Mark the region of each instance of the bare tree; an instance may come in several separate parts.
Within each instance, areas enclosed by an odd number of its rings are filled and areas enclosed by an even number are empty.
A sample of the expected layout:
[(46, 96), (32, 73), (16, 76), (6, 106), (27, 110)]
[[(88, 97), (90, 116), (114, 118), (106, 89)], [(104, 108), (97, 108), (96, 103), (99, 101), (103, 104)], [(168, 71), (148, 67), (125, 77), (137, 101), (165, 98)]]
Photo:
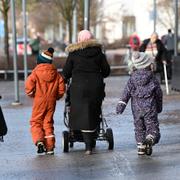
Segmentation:
[(84, 16), (84, 0), (78, 0), (76, 1), (77, 5), (76, 3), (77, 7), (78, 17), (78, 23), (77, 21), (78, 25), (78, 31), (82, 30), (84, 27), (84, 18), (83, 20)]
[[(72, 40), (72, 25), (73, 11), (76, 4), (78, 15), (78, 30), (82, 30), (84, 26), (84, 20), (83, 22), (84, 14), (84, 0), (65, 0), (67, 1), (61, 0), (54, 0), (54, 1), (62, 16), (64, 20), (64, 21), (68, 23), (69, 35), (69, 41), (71, 44)], [(100, 23), (101, 20), (103, 16), (103, 11), (101, 10), (103, 2), (103, 0), (91, 0), (90, 3), (90, 25), (95, 28), (98, 23)]]
[[(104, 14), (103, 13), (102, 7), (103, 3), (104, 0), (91, 0), (90, 3), (90, 26), (93, 28), (95, 28), (98, 23), (101, 23)], [(79, 0), (75, 1), (77, 2), (78, 20), (78, 29), (79, 31), (83, 29), (84, 27), (84, 0)]]
[(102, 8), (103, 8), (103, 4), (104, 0), (98, 0), (100, 1), (94, 0), (92, 0), (90, 4), (90, 15), (91, 13), (90, 21), (90, 25), (94, 28), (94, 32), (96, 35), (96, 25), (100, 23), (102, 23), (103, 16), (104, 16)]
[(9, 67), (9, 43), (8, 38), (9, 40), (8, 35), (9, 34), (8, 27), (8, 13), (10, 6), (10, 0), (1, 0), (0, 3), (0, 10), (3, 16), (4, 22), (4, 30), (5, 34), (4, 39), (4, 48), (5, 58), (7, 62), (7, 66)]
[(90, 4), (90, 8), (91, 18), (90, 17), (91, 24), (92, 26), (96, 25), (103, 16), (103, 11), (102, 7), (103, 9), (103, 4), (104, 0), (100, 0), (98, 1), (96, 0), (92, 0)]
[[(72, 32), (73, 26), (72, 28), (73, 11), (76, 5), (77, 9), (78, 21), (78, 30), (82, 30), (84, 21), (83, 22), (84, 12), (84, 0), (50, 0), (27, 0), (27, 10), (29, 15), (28, 17), (28, 21), (34, 28), (40, 32), (43, 32), (47, 25), (52, 25), (53, 27), (57, 27), (60, 21), (61, 22), (62, 22), (64, 26), (68, 25), (68, 34), (70, 44), (72, 41)], [(96, 27), (96, 23), (100, 23), (103, 14), (101, 10), (100, 10), (102, 6), (103, 0), (91, 0), (90, 13), (90, 21), (91, 27)], [(17, 10), (19, 14), (19, 17), (22, 10), (22, 0), (16, 0), (16, 4)], [(22, 16), (21, 18), (18, 18), (19, 19), (19, 23), (23, 23), (21, 21)], [(22, 31), (23, 30), (19, 29), (18, 32)]]
[[(56, 26), (57, 26), (60, 20), (59, 17), (59, 13), (57, 9), (52, 2), (53, 1), (45, 0), (27, 0), (26, 3), (28, 15), (28, 26), (32, 29), (36, 29), (36, 31), (40, 32), (44, 32), (47, 26), (52, 25), (54, 30)], [(21, 15), (22, 9), (22, 0), (16, 0), (16, 5), (18, 12), (18, 16), (17, 20), (19, 25), (18, 33), (21, 34), (22, 34), (22, 13)], [(50, 8), (52, 10), (49, 10), (49, 6)]]
[[(44, 1), (37, 3), (33, 10), (29, 11), (29, 19), (30, 23), (34, 26), (36, 30), (40, 32), (44, 32), (44, 31), (48, 25), (53, 25), (54, 27), (58, 25), (59, 21), (59, 14), (57, 10), (58, 9), (53, 6), (51, 6), (50, 2), (42, 2)], [(50, 6), (51, 10), (49, 11), (48, 9)]]
[(175, 1), (163, 0), (159, 0), (157, 3), (157, 9), (158, 13), (157, 20), (158, 21), (160, 25), (164, 26), (165, 28), (169, 28), (174, 29), (174, 19), (175, 15), (174, 10), (174, 4), (173, 2)]
[(56, 6), (59, 10), (59, 12), (64, 20), (66, 23), (67, 21), (69, 33), (69, 41), (71, 44), (72, 40), (72, 23), (73, 11), (75, 7), (75, 1), (73, 0), (65, 0), (67, 1), (61, 0), (54, 0), (54, 2)]

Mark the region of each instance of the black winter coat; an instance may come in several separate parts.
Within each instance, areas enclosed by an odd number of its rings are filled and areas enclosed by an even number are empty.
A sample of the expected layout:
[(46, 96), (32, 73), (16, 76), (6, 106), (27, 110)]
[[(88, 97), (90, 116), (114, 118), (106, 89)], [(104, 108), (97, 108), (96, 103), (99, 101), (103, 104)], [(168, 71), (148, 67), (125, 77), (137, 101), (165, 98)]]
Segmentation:
[[(163, 61), (167, 61), (167, 51), (162, 42), (160, 41), (162, 40), (157, 39), (155, 43), (156, 43), (158, 53), (157, 51), (157, 54), (155, 58), (155, 62), (157, 63), (157, 71), (163, 71)], [(140, 47), (139, 51), (141, 52), (145, 52), (148, 44), (150, 41), (150, 39), (146, 39), (146, 41), (145, 39)]]
[(72, 78), (70, 90), (70, 100), (71, 104), (70, 113), (70, 120), (69, 125), (71, 129), (76, 130), (92, 130), (96, 129), (99, 125), (102, 101), (105, 95), (104, 90), (104, 85), (103, 78), (107, 77), (110, 73), (110, 67), (106, 59), (106, 57), (102, 52), (101, 48), (101, 44), (97, 43), (97, 41), (93, 40), (88, 41), (70, 45), (66, 48), (69, 53), (67, 60), (63, 69), (63, 74), (66, 79)]

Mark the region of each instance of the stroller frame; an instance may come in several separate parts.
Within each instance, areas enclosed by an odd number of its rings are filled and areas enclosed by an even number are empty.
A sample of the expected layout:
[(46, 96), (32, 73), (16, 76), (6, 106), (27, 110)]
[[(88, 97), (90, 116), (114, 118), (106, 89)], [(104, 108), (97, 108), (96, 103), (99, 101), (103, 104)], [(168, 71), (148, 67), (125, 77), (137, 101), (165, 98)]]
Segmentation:
[[(62, 134), (62, 140), (63, 152), (69, 152), (69, 147), (72, 148), (73, 148), (75, 142), (84, 142), (81, 130), (74, 130), (69, 127), (69, 123), (70, 107), (70, 83), (68, 80), (67, 87), (66, 95), (65, 99), (64, 118), (64, 123), (68, 130), (63, 131)], [(113, 150), (114, 146), (114, 141), (113, 132), (111, 128), (108, 128), (108, 126), (106, 120), (103, 116), (101, 111), (100, 117), (100, 121), (99, 128), (97, 128), (94, 134), (95, 134), (93, 140), (93, 147), (94, 149), (96, 145), (96, 141), (107, 141), (109, 145), (108, 144), (108, 148), (109, 150)]]

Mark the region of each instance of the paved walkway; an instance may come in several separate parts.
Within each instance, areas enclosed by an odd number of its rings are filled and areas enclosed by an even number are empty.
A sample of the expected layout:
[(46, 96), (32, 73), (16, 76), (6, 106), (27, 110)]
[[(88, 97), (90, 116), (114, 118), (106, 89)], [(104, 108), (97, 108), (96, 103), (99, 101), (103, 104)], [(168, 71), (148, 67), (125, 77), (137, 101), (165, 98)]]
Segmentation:
[[(164, 107), (163, 112), (159, 115), (161, 133), (162, 137), (159, 144), (154, 147), (152, 156), (148, 157), (146, 156), (138, 157), (134, 138), (133, 121), (129, 102), (129, 104), (123, 115), (116, 116), (115, 111), (116, 104), (128, 77), (126, 76), (117, 76), (115, 77), (111, 77), (106, 80), (106, 98), (103, 104), (103, 113), (109, 125), (114, 131), (115, 149), (112, 151), (107, 150), (107, 144), (104, 142), (97, 142), (97, 146), (96, 150), (92, 156), (84, 156), (84, 144), (80, 143), (75, 144), (75, 147), (67, 154), (62, 153), (61, 138), (62, 131), (66, 129), (63, 123), (63, 115), (64, 101), (62, 100), (57, 103), (56, 113), (54, 117), (55, 121), (56, 147), (54, 156), (38, 156), (36, 153), (36, 149), (32, 142), (29, 130), (29, 119), (31, 115), (31, 107), (32, 103), (31, 99), (27, 98), (24, 93), (24, 82), (20, 80), (20, 100), (23, 104), (15, 107), (11, 105), (14, 99), (13, 81), (0, 81), (0, 93), (3, 98), (0, 102), (6, 119), (9, 130), (4, 143), (0, 143), (0, 162), (1, 166), (0, 171), (0, 180), (12, 180), (16, 179), (31, 180), (47, 180), (51, 179), (64, 180), (116, 180), (142, 180), (146, 179), (151, 180), (179, 180), (180, 174), (180, 93), (171, 91), (169, 96), (164, 95)], [(164, 93), (165, 95), (165, 87), (162, 86)]]

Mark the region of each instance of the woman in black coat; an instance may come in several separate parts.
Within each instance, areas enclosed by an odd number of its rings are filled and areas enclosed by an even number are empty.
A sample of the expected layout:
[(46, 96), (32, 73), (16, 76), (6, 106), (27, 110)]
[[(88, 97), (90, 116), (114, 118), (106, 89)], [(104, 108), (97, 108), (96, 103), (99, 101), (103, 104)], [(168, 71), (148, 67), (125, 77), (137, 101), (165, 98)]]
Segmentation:
[(91, 154), (92, 150), (93, 138), (93, 134), (99, 126), (101, 110), (102, 101), (105, 95), (104, 90), (104, 84), (103, 79), (110, 74), (110, 67), (106, 59), (106, 57), (102, 52), (102, 45), (95, 40), (90, 32), (86, 30), (84, 30), (79, 33), (78, 38), (78, 43), (70, 44), (66, 49), (69, 53), (67, 60), (63, 69), (63, 74), (66, 79), (72, 78), (70, 90), (70, 100), (71, 104), (70, 115), (70, 120), (69, 125), (71, 129), (76, 130), (82, 130), (83, 136), (86, 146), (86, 154)]
[(163, 79), (164, 81), (164, 76), (163, 63), (167, 64), (167, 51), (160, 39), (158, 39), (158, 35), (157, 33), (153, 33), (149, 39), (145, 39), (140, 47), (139, 51), (141, 52), (145, 52), (154, 58), (154, 59), (156, 66), (155, 73), (160, 73), (161, 83)]

